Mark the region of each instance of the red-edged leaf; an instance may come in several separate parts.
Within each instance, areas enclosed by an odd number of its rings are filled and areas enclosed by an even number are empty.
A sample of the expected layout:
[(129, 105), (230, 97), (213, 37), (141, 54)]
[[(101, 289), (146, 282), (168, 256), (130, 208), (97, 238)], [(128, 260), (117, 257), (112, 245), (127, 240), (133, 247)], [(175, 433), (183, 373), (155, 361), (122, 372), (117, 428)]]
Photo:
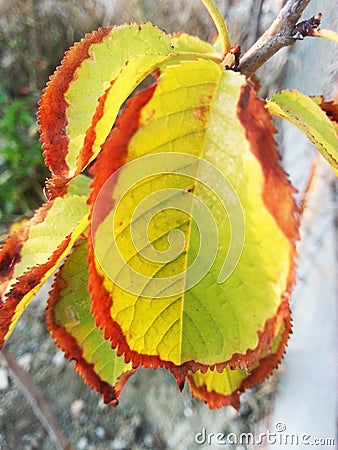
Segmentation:
[(95, 325), (94, 318), (90, 312), (91, 302), (89, 292), (87, 288), (88, 281), (87, 242), (83, 241), (71, 253), (57, 274), (51, 291), (46, 314), (49, 331), (59, 347), (64, 351), (68, 360), (75, 360), (75, 369), (91, 387), (102, 394), (104, 402), (112, 405), (116, 405), (122, 389), (127, 380), (134, 372), (129, 364), (125, 364), (122, 357), (116, 357), (116, 351), (111, 348), (109, 341), (105, 341), (103, 334)]
[[(184, 62), (163, 70), (157, 86), (136, 96), (118, 121), (93, 168), (95, 181), (90, 202), (93, 207), (106, 180), (122, 163), (133, 160), (145, 154), (164, 152), (189, 152), (207, 160), (223, 170), (237, 192), (242, 203), (246, 220), (246, 241), (242, 257), (233, 273), (222, 285), (218, 285), (213, 272), (208, 273), (199, 284), (200, 291), (187, 290), (181, 299), (151, 299), (142, 295), (138, 297), (118, 288), (102, 268), (91, 240), (89, 244), (90, 282), (95, 317), (114, 347), (137, 367), (139, 365), (170, 368), (180, 385), (188, 371), (205, 370), (216, 366), (219, 371), (229, 366), (242, 368), (253, 365), (271, 347), (280, 318), (278, 312), (284, 298), (288, 296), (294, 282), (295, 241), (298, 237), (297, 208), (293, 198), (294, 190), (280, 166), (273, 136), (275, 131), (269, 114), (243, 77), (230, 71), (224, 72), (211, 62)], [(107, 196), (92, 219), (92, 234), (97, 235), (98, 229), (105, 220), (114, 203), (114, 189)], [(152, 192), (153, 188), (169, 187), (165, 183), (157, 185), (160, 179), (159, 175), (153, 183), (142, 185), (145, 192)], [(162, 231), (164, 225), (171, 231), (178, 216), (173, 214), (160, 224)], [(109, 235), (102, 234), (102, 251), (109, 251)], [(131, 213), (128, 208), (121, 212), (120, 221), (127, 224)], [(211, 205), (214, 215), (220, 214), (218, 207)], [(153, 339), (145, 339), (142, 326)], [(190, 181), (182, 190), (191, 192)], [(226, 215), (218, 220), (225, 227)], [(177, 328), (177, 334), (168, 332)], [(176, 351), (180, 344), (182, 350)]]
[(41, 101), (38, 115), (45, 160), (53, 175), (53, 182), (62, 193), (62, 184), (80, 172), (95, 158), (111, 129), (120, 108), (126, 99), (144, 78), (166, 61), (173, 61), (180, 58), (180, 52), (204, 54), (208, 52), (215, 56), (213, 48), (199, 39), (184, 35), (171, 37), (149, 23), (103, 28), (88, 35), (80, 42), (75, 44), (67, 53), (61, 65), (50, 79)]
[(17, 321), (32, 298), (42, 285), (53, 272), (59, 263), (73, 245), (77, 238), (88, 226), (88, 208), (85, 195), (71, 194), (72, 190), (77, 181), (76, 178), (69, 187), (70, 193), (64, 197), (56, 199), (47, 203), (40, 208), (29, 221), (25, 222), (9, 236), (0, 251), (0, 348), (8, 337)]
[(287, 120), (301, 130), (316, 147), (321, 154), (329, 163), (338, 176), (338, 129), (336, 120), (334, 118), (337, 112), (334, 104), (325, 103), (321, 97), (309, 97), (295, 90), (291, 91), (286, 90), (276, 94), (269, 100), (267, 100), (266, 106), (271, 114)]

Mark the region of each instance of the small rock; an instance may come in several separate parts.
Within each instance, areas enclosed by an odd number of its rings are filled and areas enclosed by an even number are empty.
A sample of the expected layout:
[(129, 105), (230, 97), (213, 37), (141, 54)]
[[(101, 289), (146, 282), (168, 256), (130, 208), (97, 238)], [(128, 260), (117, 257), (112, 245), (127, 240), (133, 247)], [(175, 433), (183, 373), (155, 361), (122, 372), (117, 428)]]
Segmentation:
[(26, 353), (17, 359), (17, 361), (19, 365), (23, 370), (27, 372), (29, 371), (31, 362), (33, 357), (31, 353)]
[(79, 450), (85, 450), (88, 446), (88, 439), (86, 437), (82, 437), (77, 441), (76, 448)]
[(144, 436), (143, 443), (146, 448), (153, 448), (153, 442), (154, 440), (152, 435), (151, 434), (147, 434)]
[(79, 417), (79, 424), (82, 426), (86, 426), (84, 425), (88, 424), (88, 418), (85, 414), (81, 414)]
[(8, 373), (6, 368), (4, 368), (0, 367), (0, 390), (6, 390), (9, 386)]
[(78, 399), (73, 401), (70, 407), (70, 410), (73, 417), (76, 418), (79, 416), (84, 407), (84, 401), (80, 399)]
[(100, 426), (99, 426), (95, 428), (95, 433), (99, 440), (100, 439), (104, 439), (106, 435), (106, 432), (104, 428)]
[(115, 438), (112, 444), (112, 449), (115, 450), (119, 450), (123, 449), (128, 448), (128, 443), (122, 439), (118, 438)]
[(62, 367), (66, 363), (66, 359), (63, 352), (60, 350), (58, 350), (55, 354), (52, 359), (52, 363), (56, 366), (58, 367)]
[[(227, 422), (230, 422), (237, 419), (238, 417), (238, 413), (235, 408), (227, 408), (225, 413)], [(243, 393), (242, 395), (244, 395)]]
[(98, 402), (97, 407), (98, 405), (98, 409), (103, 410), (107, 408), (107, 406), (104, 402), (102, 397), (101, 397)]
[(253, 410), (251, 406), (248, 402), (243, 402), (241, 405), (240, 409), (240, 413), (241, 417), (245, 417), (249, 416), (252, 412)]
[(137, 414), (131, 417), (131, 422), (130, 422), (132, 427), (135, 428), (136, 428), (141, 424), (142, 420), (141, 416)]
[(183, 412), (184, 416), (187, 418), (189, 418), (193, 416), (193, 411), (190, 407), (186, 407)]

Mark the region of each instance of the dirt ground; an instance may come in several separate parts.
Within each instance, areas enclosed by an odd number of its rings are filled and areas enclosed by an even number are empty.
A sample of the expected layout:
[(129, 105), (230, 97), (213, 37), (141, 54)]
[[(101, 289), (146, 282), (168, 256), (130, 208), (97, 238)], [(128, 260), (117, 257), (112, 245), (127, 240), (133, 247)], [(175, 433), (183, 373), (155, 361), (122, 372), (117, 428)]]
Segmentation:
[[(232, 407), (228, 407), (212, 411), (204, 404), (191, 398), (188, 386), (180, 394), (173, 378), (166, 372), (161, 370), (143, 369), (131, 377), (123, 390), (118, 407), (105, 406), (102, 402), (100, 395), (90, 389), (75, 372), (73, 364), (67, 362), (47, 331), (44, 316), (46, 294), (42, 293), (32, 302), (10, 338), (9, 343), (21, 367), (27, 371), (49, 405), (63, 433), (70, 441), (73, 449), (79, 450), (170, 449), (221, 448), (217, 445), (201, 445), (195, 442), (195, 435), (203, 431), (226, 434), (233, 433), (237, 435), (257, 430), (268, 414), (277, 381), (278, 373), (267, 382), (254, 390), (248, 391), (242, 397), (241, 410), (238, 414)], [(12, 379), (3, 359), (0, 359), (1, 376), (0, 387), (0, 450), (53, 450), (57, 448), (35, 415), (33, 410)], [(222, 448), (236, 448), (242, 450), (249, 448), (245, 445), (230, 445)]]

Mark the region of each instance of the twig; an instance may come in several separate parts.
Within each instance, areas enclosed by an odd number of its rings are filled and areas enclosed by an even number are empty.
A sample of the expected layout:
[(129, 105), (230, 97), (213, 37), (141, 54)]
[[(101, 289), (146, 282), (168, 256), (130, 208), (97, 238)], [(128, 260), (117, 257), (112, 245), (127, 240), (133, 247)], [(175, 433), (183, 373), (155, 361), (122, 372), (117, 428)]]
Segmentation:
[(261, 37), (244, 55), (241, 59), (237, 70), (247, 76), (247, 77), (251, 75), (260, 67), (279, 50), (284, 47), (292, 45), (297, 41), (293, 35), (293, 31), (304, 10), (311, 0), (288, 0), (270, 27)]
[(28, 374), (24, 372), (17, 362), (15, 357), (8, 344), (3, 347), (2, 352), (1, 352), (14, 379), (20, 390), (30, 404), (35, 414), (49, 435), (52, 441), (54, 441), (58, 449), (63, 450), (69, 450), (71, 449), (69, 441), (63, 435), (47, 403), (32, 381)]

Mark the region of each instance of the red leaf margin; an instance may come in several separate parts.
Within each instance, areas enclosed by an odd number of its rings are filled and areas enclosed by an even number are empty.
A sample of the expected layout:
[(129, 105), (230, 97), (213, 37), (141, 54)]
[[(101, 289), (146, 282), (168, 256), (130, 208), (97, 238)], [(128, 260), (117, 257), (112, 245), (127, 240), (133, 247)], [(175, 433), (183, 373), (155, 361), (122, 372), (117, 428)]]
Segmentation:
[[(245, 354), (235, 353), (229, 360), (211, 365), (213, 366), (197, 363), (193, 360), (188, 361), (179, 366), (169, 361), (163, 361), (158, 356), (152, 355), (142, 355), (135, 351), (131, 350), (128, 344), (121, 328), (111, 317), (110, 313), (113, 302), (111, 297), (104, 287), (104, 277), (99, 275), (95, 267), (95, 257), (93, 257), (93, 250), (91, 241), (89, 241), (89, 249), (90, 281), (89, 288), (92, 294), (92, 312), (96, 318), (97, 324), (104, 332), (105, 339), (110, 339), (112, 348), (117, 348), (117, 355), (125, 354), (125, 362), (132, 362), (133, 369), (137, 369), (139, 366), (156, 368), (161, 367), (170, 370), (175, 378), (181, 391), (183, 388), (185, 379), (189, 371), (194, 372), (199, 369), (203, 374), (209, 369), (216, 369), (220, 372), (227, 367), (234, 368), (238, 367), (243, 368), (253, 365), (262, 354), (269, 349), (275, 336), (275, 329), (278, 322), (280, 321), (283, 308), (278, 309), (274, 317), (267, 320), (263, 331), (258, 331), (258, 345), (253, 349), (248, 349)], [(285, 339), (283, 336), (283, 350), (286, 345), (291, 328), (288, 328)], [(286, 313), (290, 315), (284, 319), (287, 321), (291, 321), (289, 308)], [(289, 298), (286, 294), (284, 298)]]
[[(272, 122), (271, 116), (264, 107), (265, 102), (258, 98), (249, 83), (242, 90), (238, 104), (238, 108), (237, 115), (243, 126), (246, 131), (247, 138), (251, 145), (251, 151), (255, 155), (261, 166), (265, 180), (263, 191), (263, 199), (265, 204), (279, 227), (292, 244), (293, 252), (293, 260), (296, 256), (295, 247), (295, 242), (300, 238), (299, 229), (300, 222), (299, 217), (300, 211), (294, 200), (294, 195), (298, 192), (291, 184), (288, 179), (287, 175), (280, 165), (280, 156), (275, 145), (274, 135), (277, 131)], [(292, 277), (289, 282), (294, 283), (294, 279)]]
[[(274, 126), (270, 115), (264, 106), (265, 102), (258, 98), (254, 90), (248, 85), (242, 88), (241, 96), (239, 101), (237, 114), (245, 129), (247, 138), (250, 143), (252, 151), (261, 165), (264, 176), (263, 199), (266, 207), (290, 243), (289, 262), (289, 270), (286, 287), (282, 295), (280, 307), (277, 312), (277, 316), (281, 314), (285, 323), (285, 331), (274, 361), (278, 364), (282, 358), (291, 330), (291, 313), (288, 305), (291, 292), (296, 280), (296, 262), (297, 256), (296, 243), (300, 238), (300, 225), (301, 207), (296, 204), (294, 197), (298, 192), (291, 184), (286, 173), (280, 165), (280, 155), (277, 150), (274, 136), (277, 131)], [(265, 366), (268, 356), (246, 381), (254, 380), (254, 384)], [(244, 382), (243, 389), (249, 387)]]
[(324, 111), (331, 121), (335, 123), (336, 125), (338, 122), (338, 92), (336, 95), (337, 98), (330, 101), (325, 101), (323, 96), (322, 98), (321, 96), (321, 103), (319, 103), (319, 107)]
[(58, 257), (67, 247), (70, 237), (66, 238), (59, 248), (45, 264), (37, 266), (20, 276), (10, 290), (5, 294), (8, 284), (13, 277), (15, 266), (21, 259), (20, 253), (23, 245), (28, 237), (30, 228), (44, 221), (47, 214), (52, 205), (52, 202), (43, 205), (30, 220), (22, 224), (20, 228), (10, 235), (0, 250), (0, 296), (0, 319), (0, 350), (8, 333), (16, 308), (26, 294), (33, 288), (38, 285), (44, 273), (53, 266)]
[(125, 384), (128, 380), (135, 372), (135, 370), (131, 370), (124, 373), (119, 377), (116, 383), (112, 385), (101, 379), (94, 369), (94, 364), (87, 362), (83, 355), (83, 351), (74, 337), (68, 333), (65, 327), (57, 324), (54, 319), (54, 309), (60, 298), (60, 292), (65, 288), (65, 283), (61, 276), (62, 270), (64, 263), (56, 274), (55, 279), (50, 292), (46, 310), (46, 320), (49, 332), (55, 341), (57, 345), (64, 353), (69, 362), (75, 360), (75, 370), (83, 379), (85, 383), (102, 395), (104, 403), (113, 406), (117, 406), (121, 392)]
[[(31, 220), (22, 224), (19, 229), (9, 235), (7, 239), (3, 245), (0, 250), (0, 306), (4, 301), (3, 296), (6, 291), (8, 284), (11, 280), (14, 273), (15, 265), (21, 261), (21, 257), (20, 254), (23, 244), (27, 239), (29, 234), (29, 230), (34, 219)], [(42, 214), (44, 218), (47, 213), (46, 209)]]
[(86, 34), (84, 38), (73, 46), (66, 52), (61, 64), (50, 78), (39, 103), (38, 120), (38, 124), (40, 128), (40, 139), (42, 143), (43, 153), (46, 164), (61, 185), (61, 179), (69, 181), (69, 169), (66, 162), (66, 157), (68, 150), (69, 139), (66, 133), (67, 121), (66, 113), (68, 105), (65, 99), (65, 95), (74, 77), (76, 71), (82, 62), (90, 57), (89, 50), (92, 45), (101, 42), (109, 33), (113, 27), (100, 28), (90, 34)]
[[(29, 268), (20, 276), (16, 280), (7, 293), (8, 284), (13, 278), (15, 266), (21, 259), (20, 253), (25, 242), (28, 238), (30, 229), (36, 225), (43, 222), (53, 205), (54, 201), (49, 201), (41, 206), (34, 214), (32, 218), (24, 223), (12, 234), (8, 238), (0, 250), (0, 349), (1, 349), (8, 335), (15, 314), (18, 307), (26, 295), (40, 284), (43, 277), (49, 270), (56, 266), (69, 246), (72, 239), (73, 230), (68, 234), (50, 256), (46, 262)], [(23, 308), (27, 307), (24, 304)]]
[(277, 314), (283, 320), (284, 328), (282, 335), (277, 351), (275, 353), (271, 353), (259, 360), (259, 364), (242, 382), (240, 386), (236, 391), (229, 395), (223, 395), (220, 393), (213, 391), (208, 391), (206, 385), (196, 386), (192, 377), (188, 374), (187, 378), (189, 385), (191, 394), (195, 399), (203, 401), (209, 405), (210, 409), (215, 409), (232, 405), (238, 412), (240, 408), (240, 396), (245, 390), (254, 386), (270, 377), (273, 372), (279, 365), (284, 355), (289, 336), (292, 331), (291, 318), (288, 298), (286, 295), (282, 301)]

